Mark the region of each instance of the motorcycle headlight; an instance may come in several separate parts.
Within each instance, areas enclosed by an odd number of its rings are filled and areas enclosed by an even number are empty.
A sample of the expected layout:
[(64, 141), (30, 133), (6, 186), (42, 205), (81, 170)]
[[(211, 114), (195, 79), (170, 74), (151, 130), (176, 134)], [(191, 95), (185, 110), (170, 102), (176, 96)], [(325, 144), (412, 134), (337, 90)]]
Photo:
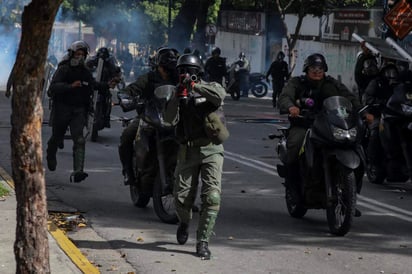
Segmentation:
[(347, 140), (354, 141), (356, 138), (357, 134), (357, 130), (356, 128), (352, 128), (348, 130), (345, 130), (331, 125), (332, 133), (335, 139), (340, 140)]
[(401, 104), (402, 110), (406, 115), (412, 115), (412, 106), (404, 104)]

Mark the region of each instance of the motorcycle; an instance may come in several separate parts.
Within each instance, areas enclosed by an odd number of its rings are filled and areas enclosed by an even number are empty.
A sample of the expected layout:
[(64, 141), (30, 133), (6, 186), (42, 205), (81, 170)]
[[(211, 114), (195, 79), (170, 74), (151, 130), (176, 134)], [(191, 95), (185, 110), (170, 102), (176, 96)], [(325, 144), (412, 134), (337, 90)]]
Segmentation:
[(412, 177), (412, 107), (412, 88), (410, 83), (406, 84), (402, 83), (395, 87), (392, 95), (387, 102), (382, 115), (382, 121), (385, 125), (384, 128), (387, 128), (386, 124), (390, 126), (392, 130), (387, 130), (387, 133), (392, 135), (387, 137), (388, 142), (391, 142), (396, 144), (400, 143), (399, 154), (399, 164), (393, 163), (391, 166), (403, 165), (401, 170), (400, 181), (406, 182), (410, 178)]
[[(228, 68), (227, 73), (226, 88), (226, 92), (230, 94), (233, 100), (239, 100), (241, 94), (240, 77), (242, 77), (241, 73), (239, 71), (239, 64), (233, 64)], [(255, 97), (260, 98), (266, 96), (268, 91), (268, 85), (264, 82), (265, 78), (265, 75), (261, 73), (252, 73), (242, 76), (244, 77), (248, 77), (248, 83), (246, 89), (252, 93)]]
[[(369, 126), (365, 139), (368, 140), (371, 134), (377, 134), (380, 141), (380, 148), (372, 148), (375, 152), (373, 160), (368, 158), (366, 173), (369, 182), (375, 184), (382, 184), (386, 180), (389, 182), (406, 182), (409, 178), (408, 169), (412, 170), (411, 165), (412, 149), (411, 145), (412, 135), (411, 129), (408, 129), (409, 124), (412, 129), (412, 117), (411, 113), (412, 99), (412, 93), (407, 90), (403, 83), (394, 89), (394, 93), (389, 99), (386, 105), (369, 105), (365, 108), (379, 108), (382, 114), (380, 121), (378, 120)], [(387, 158), (387, 151), (391, 151), (392, 157)], [(381, 151), (381, 153), (376, 153), (376, 150)]]
[[(285, 181), (285, 197), (288, 213), (295, 218), (303, 218), (308, 209), (326, 209), (327, 221), (330, 232), (335, 235), (343, 236), (350, 230), (356, 210), (356, 193), (360, 191), (364, 169), (364, 153), (360, 143), (364, 134), (363, 124), (357, 113), (348, 99), (340, 96), (333, 96), (324, 100), (322, 110), (316, 114), (302, 109), (302, 115), (296, 118), (289, 118), (293, 122), (301, 122), (308, 126), (304, 140), (299, 153), (299, 182), (292, 184)], [(268, 137), (272, 139), (278, 138), (277, 151), (281, 164), (277, 164), (277, 170), (280, 177), (285, 178), (287, 173), (286, 158), (287, 153), (286, 140), (290, 130), (285, 127), (278, 127), (279, 134), (273, 134)]]
[[(135, 173), (136, 183), (130, 185), (130, 193), (133, 204), (137, 207), (142, 208), (146, 207), (152, 197), (154, 210), (159, 219), (165, 223), (174, 224), (178, 222), (178, 220), (175, 209), (173, 193), (174, 173), (177, 157), (178, 143), (175, 137), (174, 128), (163, 120), (165, 106), (167, 102), (172, 96), (175, 91), (175, 86), (169, 85), (164, 85), (155, 89), (153, 98), (144, 101), (140, 99), (136, 100), (120, 96), (120, 104), (125, 112), (138, 108), (138, 112), (139, 126), (134, 144), (134, 148), (133, 165)], [(149, 165), (156, 170), (156, 174), (151, 184), (152, 194), (142, 193), (142, 178), (144, 169)], [(126, 126), (130, 119), (124, 121)], [(149, 161), (155, 156), (155, 161)], [(156, 149), (152, 150), (153, 146)]]

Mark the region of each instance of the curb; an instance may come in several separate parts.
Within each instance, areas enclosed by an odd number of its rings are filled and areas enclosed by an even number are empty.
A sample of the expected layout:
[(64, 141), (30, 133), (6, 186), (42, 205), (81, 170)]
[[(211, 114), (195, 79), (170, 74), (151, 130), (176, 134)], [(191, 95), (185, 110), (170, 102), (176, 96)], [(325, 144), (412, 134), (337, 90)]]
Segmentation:
[[(51, 221), (47, 221), (47, 228), (51, 236), (54, 238), (58, 245), (68, 257), (78, 268), (78, 269), (84, 273), (91, 274), (98, 274), (101, 272), (93, 265), (89, 261), (65, 234), (62, 230), (58, 228), (56, 224)], [(0, 175), (7, 184), (14, 190), (15, 186), (14, 182), (10, 175), (0, 166)]]

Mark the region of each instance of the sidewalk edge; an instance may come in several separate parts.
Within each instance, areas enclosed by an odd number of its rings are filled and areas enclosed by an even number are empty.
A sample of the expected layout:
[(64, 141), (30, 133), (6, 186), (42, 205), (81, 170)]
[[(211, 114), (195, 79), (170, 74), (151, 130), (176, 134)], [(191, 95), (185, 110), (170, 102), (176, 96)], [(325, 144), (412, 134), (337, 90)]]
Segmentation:
[[(92, 264), (90, 262), (64, 233), (63, 231), (58, 228), (56, 224), (51, 221), (47, 221), (47, 228), (49, 232), (55, 240), (59, 246), (75, 265), (84, 273), (97, 274), (101, 272)], [(15, 186), (14, 182), (11, 176), (0, 166), (0, 175), (9, 186), (14, 190)]]

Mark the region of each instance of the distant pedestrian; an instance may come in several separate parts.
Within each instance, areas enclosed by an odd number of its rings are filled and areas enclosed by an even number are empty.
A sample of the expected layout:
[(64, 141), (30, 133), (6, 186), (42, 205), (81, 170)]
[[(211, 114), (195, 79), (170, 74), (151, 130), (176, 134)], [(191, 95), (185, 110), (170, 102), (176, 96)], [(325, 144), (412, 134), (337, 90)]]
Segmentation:
[(269, 76), (271, 76), (272, 80), (272, 89), (273, 87), (272, 101), (273, 107), (276, 108), (277, 100), (277, 99), (281, 92), (283, 88), (285, 83), (289, 78), (289, 71), (288, 64), (284, 61), (285, 55), (281, 50), (277, 55), (276, 60), (272, 62), (266, 74), (266, 79), (269, 83)]
[(223, 77), (225, 76), (227, 71), (226, 66), (226, 58), (220, 57), (221, 52), (220, 48), (217, 47), (212, 50), (212, 56), (208, 58), (205, 64), (205, 71), (208, 77), (208, 81), (211, 82), (216, 82), (222, 85)]
[(246, 57), (245, 53), (244, 52), (240, 52), (239, 54), (239, 58), (234, 64), (239, 66), (238, 74), (239, 84), (240, 89), (242, 98), (243, 97), (248, 97), (249, 85), (249, 79), (251, 66), (250, 68), (250, 62)]

